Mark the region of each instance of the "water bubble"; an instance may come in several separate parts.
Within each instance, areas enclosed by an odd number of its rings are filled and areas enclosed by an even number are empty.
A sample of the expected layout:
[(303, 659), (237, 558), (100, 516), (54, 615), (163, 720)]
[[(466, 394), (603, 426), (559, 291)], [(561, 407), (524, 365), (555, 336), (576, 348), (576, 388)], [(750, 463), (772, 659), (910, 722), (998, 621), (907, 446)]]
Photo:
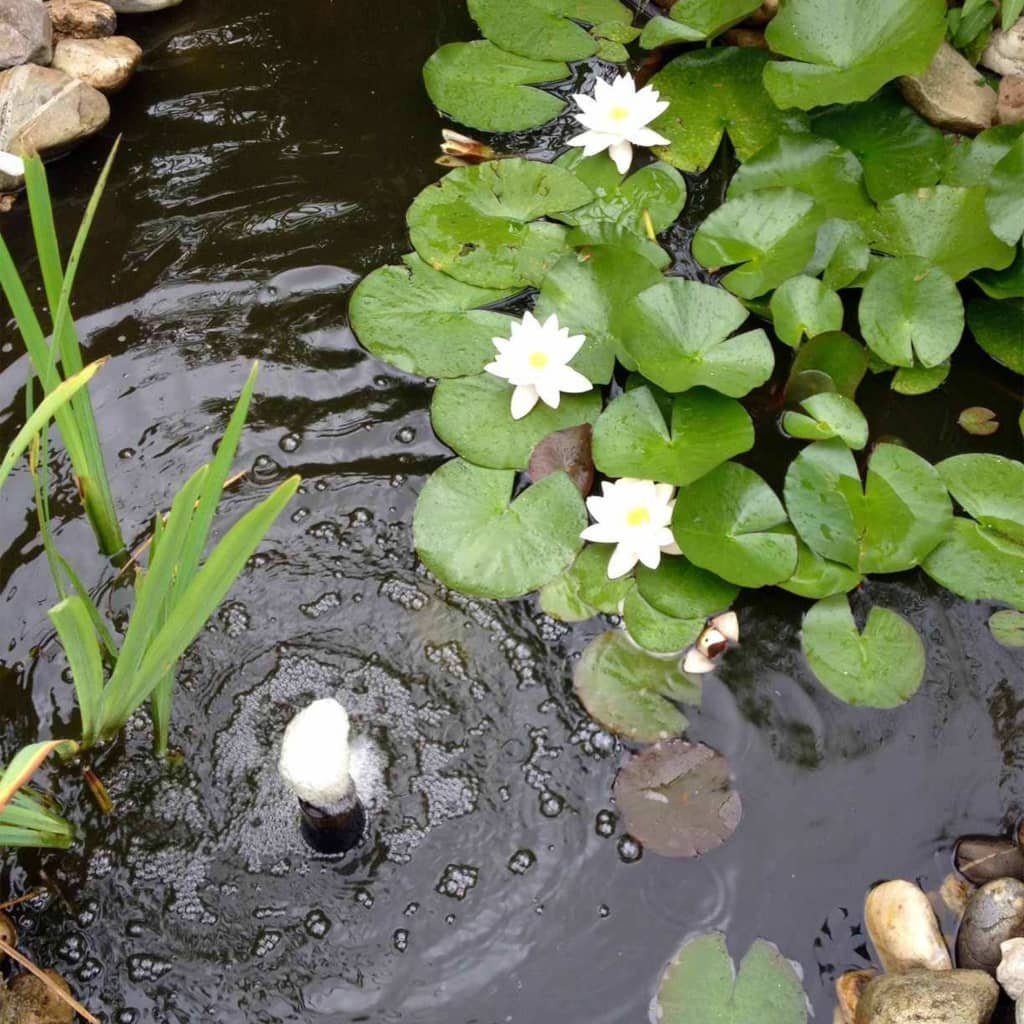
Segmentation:
[(605, 904), (599, 905), (598, 912), (600, 917), (605, 918), (609, 917), (611, 912), (609, 907)]
[(301, 436), (294, 432), (290, 432), (282, 437), (278, 443), (281, 450), (287, 453), (293, 453), (301, 446)]
[(355, 901), (367, 909), (372, 908), (374, 904), (374, 898), (371, 892), (364, 888), (360, 888), (355, 891), (354, 896)]
[(393, 940), (395, 949), (399, 952), (405, 952), (408, 946), (409, 936), (409, 931), (405, 929), (397, 929), (394, 933)]
[(254, 482), (261, 484), (269, 483), (276, 479), (281, 473), (281, 468), (279, 464), (266, 454), (261, 454), (254, 460), (251, 472), (251, 476)]
[(543, 792), (540, 797), (540, 808), (541, 812), (545, 817), (554, 818), (560, 814), (564, 807), (564, 802), (563, 798), (556, 794), (549, 792)]
[(513, 854), (508, 863), (508, 869), (513, 873), (519, 875), (525, 874), (536, 862), (536, 857), (534, 853), (527, 849), (520, 849)]
[(262, 957), (271, 953), (277, 946), (283, 937), (281, 932), (276, 930), (262, 930), (258, 933), (254, 951), (254, 955), (258, 957)]
[(413, 427), (403, 427), (396, 433), (396, 440), (403, 444), (407, 444), (412, 443), (415, 439), (416, 433)]
[(123, 460), (128, 460), (135, 457), (137, 453), (136, 450), (130, 447), (126, 447), (118, 451), (118, 457)]
[(439, 894), (462, 901), (477, 884), (479, 874), (478, 869), (470, 865), (449, 864), (445, 869), (435, 889)]
[(446, 925), (453, 925), (456, 921), (456, 915), (452, 913), (446, 915), (445, 920)]
[(419, 909), (419, 904), (416, 902), (410, 902), (403, 911), (404, 916), (410, 917), (416, 914)]
[(599, 836), (606, 838), (610, 838), (615, 832), (617, 821), (617, 817), (611, 810), (603, 809), (596, 814), (595, 825), (595, 830)]
[(317, 619), (326, 613), (340, 606), (342, 602), (340, 594), (333, 592), (328, 592), (321, 595), (312, 602), (300, 605), (300, 610), (303, 614), (312, 619)]
[(323, 938), (329, 931), (331, 927), (331, 923), (326, 914), (321, 909), (315, 909), (307, 915), (304, 922), (304, 926), (307, 932), (311, 937), (319, 939)]
[[(76, 975), (81, 982), (90, 982), (99, 976), (103, 970), (103, 965), (97, 958), (90, 958), (85, 961), (83, 965)], [(136, 979), (131, 968), (131, 961), (129, 961), (129, 975), (135, 980), (149, 980), (148, 976)], [(164, 973), (171, 968), (168, 963), (161, 973)]]
[(639, 842), (629, 835), (624, 835), (620, 839), (617, 845), (619, 855), (621, 860), (626, 863), (634, 863), (640, 860), (643, 854), (643, 847)]
[(137, 1011), (132, 1009), (126, 1009), (119, 1012), (116, 1018), (117, 1024), (136, 1024), (138, 1017)]

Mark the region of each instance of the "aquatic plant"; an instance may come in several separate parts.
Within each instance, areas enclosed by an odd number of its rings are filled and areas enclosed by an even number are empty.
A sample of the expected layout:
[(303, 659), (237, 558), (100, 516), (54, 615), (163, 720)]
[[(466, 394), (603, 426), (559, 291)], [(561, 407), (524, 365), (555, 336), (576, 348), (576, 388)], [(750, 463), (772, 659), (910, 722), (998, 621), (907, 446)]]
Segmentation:
[[(927, 651), (903, 614), (848, 598), (871, 576), (920, 569), (961, 597), (1024, 608), (1024, 464), (996, 455), (960, 456), (935, 466), (900, 444), (879, 441), (856, 399), (864, 375), (890, 373), (892, 390), (910, 396), (941, 387), (966, 330), (1001, 366), (1024, 373), (1024, 261), (1020, 199), (1024, 125), (1004, 126), (951, 142), (914, 112), (888, 83), (926, 70), (947, 33), (968, 50), (983, 30), (975, 4), (948, 21), (943, 0), (850, 0), (844, 18), (823, 0), (789, 0), (765, 33), (771, 53), (718, 44), (715, 38), (759, 6), (749, 0), (688, 0), (646, 24), (639, 44), (652, 49), (704, 41), (705, 48), (668, 52), (648, 86), (663, 109), (643, 139), (660, 159), (628, 174), (605, 153), (569, 150), (551, 163), (514, 156), (457, 167), (415, 199), (407, 216), (414, 253), (365, 277), (351, 298), (350, 321), (365, 348), (404, 371), (438, 379), (430, 411), (435, 432), (458, 456), (426, 481), (414, 515), (415, 544), (424, 564), (443, 583), (471, 595), (511, 599), (539, 589), (542, 609), (567, 621), (618, 614), (625, 632), (598, 637), (578, 664), (575, 689), (588, 710), (611, 731), (646, 743), (676, 735), (686, 726), (677, 703), (700, 697), (678, 662), (688, 648), (691, 669), (715, 662), (693, 647), (709, 619), (731, 607), (741, 588), (777, 587), (815, 602), (803, 620), (802, 643), (809, 667), (836, 697), (854, 704), (889, 708), (910, 698), (924, 678)], [(535, 86), (569, 77), (568, 61), (593, 58), (622, 63), (628, 54), (597, 44), (631, 23), (628, 11), (582, 6), (479, 1), (469, 7), (487, 40), (445, 45), (424, 67), (426, 87), (438, 108), (465, 126), (490, 131), (523, 130), (568, 112), (559, 98)], [(585, 339), (567, 361), (593, 388), (545, 406), (513, 397), (534, 381), (522, 372), (493, 377), (494, 347), (511, 363), (530, 357), (504, 304), (521, 311), (525, 292), (536, 316)], [(723, 203), (698, 226), (690, 248), (706, 279), (682, 280), (659, 242), (687, 204), (685, 173), (704, 171), (728, 140), (737, 165)], [(754, 419), (768, 408), (795, 447), (781, 495), (739, 456), (756, 453)], [(612, 85), (598, 84), (597, 97), (611, 102)], [(632, 503), (606, 504), (625, 488)], [(604, 496), (587, 498), (598, 474)], [(531, 31), (508, 29), (520, 14)], [(1000, 635), (1017, 631), (1001, 618)]]
[(17, 753), (0, 775), (0, 847), (41, 847), (67, 849), (74, 839), (74, 829), (61, 815), (53, 799), (29, 789), (32, 776), (52, 754), (59, 753), (63, 756), (71, 756), (78, 751), (78, 745), (72, 741), (44, 741), (27, 746)]

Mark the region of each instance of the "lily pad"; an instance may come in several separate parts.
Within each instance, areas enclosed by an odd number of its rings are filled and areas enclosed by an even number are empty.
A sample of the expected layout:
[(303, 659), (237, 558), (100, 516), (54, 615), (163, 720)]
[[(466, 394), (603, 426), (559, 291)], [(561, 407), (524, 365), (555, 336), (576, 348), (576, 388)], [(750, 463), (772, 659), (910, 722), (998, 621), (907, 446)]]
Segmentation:
[(413, 522), (416, 550), (425, 567), (447, 586), (469, 595), (499, 599), (517, 598), (542, 586), (570, 566), (582, 546), (580, 534), (588, 522), (584, 503), (580, 493), (566, 474), (555, 474), (536, 483), (511, 502), (515, 475), (514, 471), (483, 469), (457, 458), (440, 467), (424, 485), (417, 503)]
[(1024, 298), (1024, 242), (1017, 246), (1016, 256), (1010, 266), (998, 271), (990, 270), (981, 270), (972, 275), (972, 278), (987, 295), (994, 299), (1007, 299)]
[(974, 436), (990, 436), (996, 433), (1000, 425), (995, 413), (990, 409), (978, 406), (972, 406), (963, 410), (958, 417), (957, 423), (965, 432)]
[(1019, 543), (1024, 544), (1024, 463), (994, 454), (964, 454), (945, 459), (936, 468), (949, 492), (966, 513), (983, 525)]
[(794, 358), (786, 391), (787, 402), (797, 402), (807, 396), (796, 394), (807, 382), (805, 378), (813, 374), (824, 378), (829, 386), (815, 390), (832, 390), (852, 400), (867, 370), (868, 358), (866, 349), (849, 335), (837, 331), (817, 336), (802, 346)]
[(613, 793), (627, 830), (650, 850), (663, 856), (693, 858), (719, 847), (730, 839), (738, 826), (742, 812), (740, 797), (733, 787), (730, 767), (723, 756), (704, 744), (675, 739), (662, 741), (630, 757), (616, 777)]
[(874, 607), (870, 610), (863, 633), (859, 632), (845, 595), (836, 595), (817, 602), (805, 616), (802, 633), (802, 647), (812, 671), (833, 695), (850, 705), (885, 709), (892, 708), (906, 702), (918, 689), (924, 676), (926, 661), (924, 645), (916, 630), (904, 617), (889, 609)]
[(657, 657), (641, 649), (621, 630), (610, 630), (599, 636), (586, 648), (574, 673), (575, 692), (588, 713), (609, 732), (637, 742), (650, 742), (681, 734), (689, 725), (678, 704), (700, 704), (701, 687), (682, 673), (678, 658)]
[(971, 299), (967, 314), (967, 323), (977, 342), (986, 353), (999, 363), (1017, 373), (1024, 375), (1024, 299), (1008, 299), (997, 301), (981, 296)]
[(774, 355), (766, 334), (759, 329), (730, 337), (748, 318), (747, 310), (723, 290), (697, 282), (673, 278), (654, 285), (638, 295), (623, 312), (621, 326), (625, 351), (646, 378), (666, 390), (676, 392), (702, 385), (733, 397), (745, 395), (770, 377), (774, 364)]
[(993, 232), (1001, 240), (1014, 246), (1024, 237), (1024, 135), (1022, 135), (994, 168), (989, 184), (989, 190), (985, 200), (985, 206)]
[(598, 41), (578, 23), (594, 26), (611, 23), (629, 26), (633, 13), (616, 0), (469, 0), (469, 12), (485, 37), (503, 50), (529, 58), (557, 61), (580, 61), (598, 53)]
[(928, 368), (944, 363), (957, 347), (964, 331), (964, 306), (956, 285), (950, 276), (941, 269), (918, 257), (903, 257), (886, 262), (873, 273), (864, 288), (859, 307), (859, 320), (863, 336), (870, 348), (890, 365), (908, 367), (918, 364)]
[(1001, 610), (991, 616), (988, 623), (990, 631), (995, 639), (1004, 646), (1014, 648), (1024, 648), (1024, 613), (1012, 610)]
[(538, 219), (578, 207), (593, 199), (592, 193), (573, 173), (552, 165), (517, 158), (454, 169), (438, 183), (427, 187), (416, 197), (407, 214), (411, 240), (419, 256), (432, 267), (465, 282), (485, 288), (510, 289), (540, 283), (546, 273), (567, 251), (565, 227)]
[(949, 153), (942, 174), (941, 183), (953, 186), (988, 186), (996, 165), (1004, 158), (1014, 145), (1024, 134), (1024, 124), (1012, 125), (999, 125), (988, 129), (972, 139), (958, 137)]
[(640, 39), (640, 45), (648, 50), (677, 43), (695, 42), (716, 37), (728, 28), (742, 21), (760, 7), (758, 0), (684, 0), (671, 7), (668, 17), (657, 17), (648, 22)]
[(840, 394), (826, 392), (807, 397), (800, 404), (807, 414), (786, 411), (781, 424), (786, 433), (800, 439), (816, 441), (838, 438), (849, 448), (859, 450), (865, 447), (868, 437), (868, 424), (863, 414), (853, 401)]
[(936, 548), (922, 564), (924, 571), (939, 584), (964, 599), (999, 601), (1024, 610), (1024, 547), (970, 519), (954, 517), (951, 531), (945, 541)]
[(534, 311), (541, 320), (556, 312), (560, 324), (574, 334), (583, 334), (587, 339), (573, 362), (573, 366), (595, 383), (605, 385), (611, 378), (617, 356), (623, 352), (623, 312), (631, 300), (646, 289), (663, 280), (662, 274), (643, 256), (624, 248), (605, 246), (594, 246), (579, 254), (571, 253), (562, 258), (544, 277)]
[(614, 549), (612, 545), (587, 544), (580, 553), (570, 568), (544, 586), (540, 593), (540, 605), (546, 613), (563, 621), (584, 621), (598, 614), (618, 614), (623, 601), (634, 584), (632, 576), (609, 579), (607, 572), (610, 557)]
[(947, 378), (950, 371), (951, 365), (948, 360), (933, 367), (902, 367), (897, 369), (891, 383), (892, 390), (902, 395), (915, 396), (931, 392), (943, 384)]
[(777, 586), (801, 597), (817, 600), (839, 594), (847, 593), (860, 585), (862, 578), (859, 573), (845, 565), (822, 558), (814, 552), (798, 539), (798, 559), (796, 569), (791, 577)]
[(825, 287), (838, 290), (853, 285), (869, 267), (870, 255), (867, 233), (862, 225), (839, 219), (831, 218), (822, 223), (818, 230), (814, 253), (804, 273), (812, 276), (820, 274)]
[(813, 277), (798, 275), (785, 282), (771, 295), (770, 306), (775, 332), (781, 341), (793, 348), (798, 348), (805, 337), (812, 338), (820, 334), (840, 330), (843, 322), (843, 305), (838, 294)]
[(956, 281), (981, 268), (1002, 269), (1011, 263), (1015, 254), (1014, 248), (995, 236), (989, 227), (985, 204), (986, 189), (982, 188), (958, 188), (941, 186), (898, 195), (880, 205), (875, 222), (873, 246), (881, 252), (896, 256), (918, 256), (940, 267)]
[(789, 278), (802, 272), (814, 255), (818, 230), (824, 216), (810, 196), (790, 188), (769, 190), (729, 200), (709, 215), (695, 234), (692, 246), (693, 255), (702, 265), (712, 270), (740, 264), (724, 276), (723, 283), (729, 290), (744, 298), (753, 299), (780, 286)]
[(507, 132), (527, 130), (544, 124), (558, 116), (567, 105), (556, 96), (531, 86), (563, 80), (568, 77), (569, 69), (565, 63), (535, 60), (509, 53), (486, 40), (452, 43), (441, 47), (427, 61), (422, 72), (428, 95), (436, 107), (455, 121), (472, 128), (490, 132)]
[(810, 196), (826, 217), (858, 221), (867, 217), (874, 211), (864, 186), (862, 167), (856, 156), (833, 141), (804, 132), (781, 134), (740, 167), (729, 186), (728, 197), (734, 198), (769, 188), (791, 188)]
[(942, 132), (927, 122), (909, 107), (893, 87), (864, 102), (834, 108), (812, 115), (812, 128), (815, 133), (828, 137), (853, 152), (862, 165), (867, 193), (878, 203), (897, 195), (936, 184), (942, 174), (948, 150)]
[(510, 404), (513, 389), (509, 383), (488, 373), (440, 381), (435, 389), (431, 406), (431, 421), (437, 437), (464, 458), (478, 466), (496, 469), (526, 469), (535, 446), (553, 432), (586, 423), (593, 424), (600, 414), (602, 401), (600, 392), (595, 390), (582, 394), (563, 394), (558, 409), (552, 409), (540, 402), (523, 419), (515, 420), (511, 417)]
[(819, 556), (845, 565), (863, 574), (900, 572), (916, 566), (949, 534), (953, 511), (944, 484), (935, 467), (906, 448), (891, 444), (878, 444), (869, 460), (866, 486), (862, 489), (856, 462), (850, 450), (839, 440), (817, 442), (804, 449), (790, 465), (784, 487), (788, 513), (802, 540)]
[(654, 570), (641, 566), (636, 571), (637, 589), (647, 602), (661, 612), (679, 619), (698, 619), (702, 623), (714, 615), (730, 608), (738, 595), (739, 588), (702, 569), (680, 556), (663, 557), (658, 568)]
[(849, 103), (867, 100), (887, 82), (900, 76), (921, 74), (928, 68), (946, 33), (944, 0), (861, 0), (838, 9), (832, 0), (788, 0), (766, 29), (766, 39), (773, 52), (793, 58), (792, 62), (768, 63), (764, 73), (765, 86), (778, 107), (810, 109), (832, 103)]
[(738, 975), (728, 951), (724, 935), (716, 932), (691, 939), (683, 945), (666, 968), (661, 978), (655, 1004), (655, 1014), (659, 1024), (807, 1024), (807, 1003), (798, 974), (792, 963), (783, 956), (775, 945), (760, 939), (754, 942), (740, 964)]
[(594, 459), (599, 470), (609, 477), (635, 477), (679, 485), (690, 484), (733, 456), (750, 450), (754, 443), (754, 428), (748, 415), (738, 401), (699, 387), (672, 399), (671, 430), (654, 396), (648, 388), (640, 387), (629, 391), (613, 401), (600, 416), (594, 430)]
[(677, 497), (672, 525), (677, 542), (684, 555), (693, 563), (738, 586), (758, 587), (781, 582), (792, 577), (797, 561), (797, 540), (787, 531), (788, 522), (784, 508), (775, 493), (756, 472), (736, 463), (729, 462), (680, 491)]
[(718, 47), (687, 53), (673, 60), (649, 82), (671, 106), (651, 126), (670, 141), (670, 145), (654, 150), (663, 159), (684, 171), (699, 172), (707, 168), (717, 152), (726, 132), (740, 160), (747, 160), (784, 130), (799, 130), (807, 124), (804, 115), (781, 112), (770, 99), (762, 84), (762, 71), (770, 59), (763, 51), (734, 47)]
[(484, 289), (463, 283), (430, 267), (414, 254), (403, 257), (404, 266), (381, 267), (370, 274), (356, 287), (351, 300), (349, 314), (352, 326), (362, 345), (375, 356), (405, 372), (427, 377), (454, 377), (481, 372), (494, 355), (493, 336), (508, 336), (512, 318), (507, 315), (478, 308), (500, 301), (512, 293), (507, 289)]
[(641, 647), (653, 653), (670, 654), (679, 654), (694, 643), (704, 628), (705, 622), (703, 618), (683, 619), (668, 615), (652, 606), (635, 587), (628, 593), (623, 605), (623, 623), (631, 638)]
[(592, 452), (592, 427), (587, 423), (553, 432), (541, 440), (532, 450), (527, 469), (531, 481), (536, 482), (556, 472), (566, 472), (585, 498), (593, 487), (595, 473)]

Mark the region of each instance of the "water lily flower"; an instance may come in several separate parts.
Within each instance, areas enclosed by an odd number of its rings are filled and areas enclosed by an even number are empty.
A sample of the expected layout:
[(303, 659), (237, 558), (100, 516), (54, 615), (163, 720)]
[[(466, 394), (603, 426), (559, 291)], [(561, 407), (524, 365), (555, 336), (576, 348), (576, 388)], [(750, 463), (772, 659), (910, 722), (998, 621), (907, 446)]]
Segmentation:
[(648, 85), (637, 91), (633, 77), (624, 74), (611, 83), (601, 80), (596, 82), (594, 97), (576, 93), (573, 97), (581, 111), (575, 118), (586, 130), (568, 141), (571, 146), (583, 146), (584, 157), (593, 156), (607, 149), (619, 172), (625, 175), (632, 163), (632, 145), (646, 146), (669, 145), (669, 140), (647, 126), (669, 107), (669, 102), (660, 100), (659, 92)]
[(731, 643), (737, 643), (739, 639), (739, 622), (735, 612), (730, 611), (712, 618), (707, 624), (692, 648), (687, 651), (683, 663), (684, 672), (695, 674), (709, 673), (715, 669), (718, 659), (725, 651)]
[(582, 393), (591, 390), (593, 386), (589, 379), (568, 365), (584, 343), (585, 335), (569, 335), (569, 329), (560, 326), (557, 315), (552, 314), (542, 325), (531, 312), (526, 312), (520, 322), (512, 324), (510, 338), (495, 337), (493, 341), (498, 353), (496, 359), (484, 367), (488, 373), (507, 380), (514, 386), (511, 401), (511, 416), (516, 420), (525, 417), (540, 400), (553, 409), (559, 408), (561, 393)]
[(587, 508), (595, 522), (582, 532), (581, 537), (585, 540), (616, 545), (608, 566), (608, 577), (614, 579), (626, 575), (639, 562), (652, 569), (658, 568), (663, 553), (680, 554), (670, 527), (674, 506), (674, 489), (671, 485), (631, 478), (623, 478), (616, 481), (602, 483), (602, 496), (592, 496), (587, 499)]
[(8, 176), (20, 178), (24, 176), (24, 163), (22, 159), (16, 155), (5, 151), (0, 151), (0, 173)]

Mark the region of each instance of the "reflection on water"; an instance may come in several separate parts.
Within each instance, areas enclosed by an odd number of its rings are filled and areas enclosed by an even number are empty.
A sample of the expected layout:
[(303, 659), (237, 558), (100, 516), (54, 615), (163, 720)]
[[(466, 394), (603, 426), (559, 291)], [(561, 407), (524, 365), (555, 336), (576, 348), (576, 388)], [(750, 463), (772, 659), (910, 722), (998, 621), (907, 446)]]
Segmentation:
[[(18, 891), (47, 874), (57, 893), (20, 916), (28, 951), (68, 975), (87, 1003), (120, 1024), (151, 1022), (535, 1022), (606, 1024), (643, 1020), (662, 963), (689, 932), (722, 927), (735, 951), (764, 934), (802, 964), (819, 1019), (829, 1019), (831, 979), (865, 960), (860, 903), (871, 882), (895, 874), (940, 884), (956, 834), (992, 830), (1024, 809), (1021, 655), (998, 647), (985, 630), (988, 609), (958, 603), (915, 573), (871, 583), (867, 597), (906, 613), (930, 643), (929, 678), (909, 707), (879, 715), (846, 708), (826, 695), (803, 666), (797, 639), (802, 602), (781, 593), (743, 599), (743, 641), (708, 685), (691, 733), (724, 751), (736, 769), (746, 815), (732, 843), (695, 864), (645, 855), (620, 829), (609, 796), (621, 749), (583, 715), (571, 694), (571, 663), (598, 625), (570, 629), (543, 617), (532, 600), (494, 605), (444, 591), (415, 564), (409, 522), (422, 481), (447, 455), (429, 430), (429, 386), (375, 362), (359, 349), (346, 323), (346, 296), (362, 274), (407, 250), (403, 214), (416, 191), (434, 179), (439, 122), (421, 91), (420, 65), (440, 41), (473, 36), (461, 2), (400, 0), (374, 11), (337, 0), (285, 5), (266, 0), (188, 0), (178, 9), (124, 26), (148, 47), (144, 70), (118, 101), (109, 135), (53, 168), (60, 223), (70, 227), (82, 211), (90, 178), (117, 131), (126, 139), (78, 288), (82, 330), (91, 354), (114, 357), (94, 383), (101, 429), (127, 531), (141, 537), (148, 519), (212, 450), (253, 357), (264, 362), (239, 463), (251, 473), (223, 502), (232, 519), (292, 471), (303, 475), (303, 489), (184, 665), (173, 739), (183, 758), (170, 768), (150, 760), (144, 720), (98, 765), (118, 804), (115, 817), (102, 821), (71, 778), (60, 783), (85, 839), (68, 857), (24, 855), (0, 879)], [(4, 653), (0, 750), (69, 727), (74, 707), (44, 616), (53, 598), (31, 509), (28, 475), (20, 471), (6, 484), (0, 528)], [(298, 840), (297, 809), (276, 778), (276, 751), (285, 722), (312, 697), (339, 696), (367, 741), (365, 766), (374, 779), (368, 843), (342, 863), (312, 856)], [(940, 394), (904, 400), (873, 379), (864, 384), (876, 433), (898, 433), (929, 459), (963, 449), (1018, 452), (1012, 392), (996, 387), (985, 363), (970, 356)], [(90, 579), (100, 572), (64, 460), (56, 458), (58, 541)], [(6, 328), (0, 352), (0, 433), (9, 441), (21, 420), (25, 366)], [(695, 223), (722, 199), (722, 174), (692, 181), (686, 220), (670, 234), (678, 272), (694, 274), (685, 249)], [(759, 425), (758, 468), (777, 484), (790, 448), (766, 414)], [(1007, 426), (993, 439), (970, 438), (954, 425), (962, 407), (991, 406)], [(511, 138), (503, 149), (556, 153), (562, 139), (540, 134)], [(23, 210), (3, 222), (15, 250), (30, 251)]]

